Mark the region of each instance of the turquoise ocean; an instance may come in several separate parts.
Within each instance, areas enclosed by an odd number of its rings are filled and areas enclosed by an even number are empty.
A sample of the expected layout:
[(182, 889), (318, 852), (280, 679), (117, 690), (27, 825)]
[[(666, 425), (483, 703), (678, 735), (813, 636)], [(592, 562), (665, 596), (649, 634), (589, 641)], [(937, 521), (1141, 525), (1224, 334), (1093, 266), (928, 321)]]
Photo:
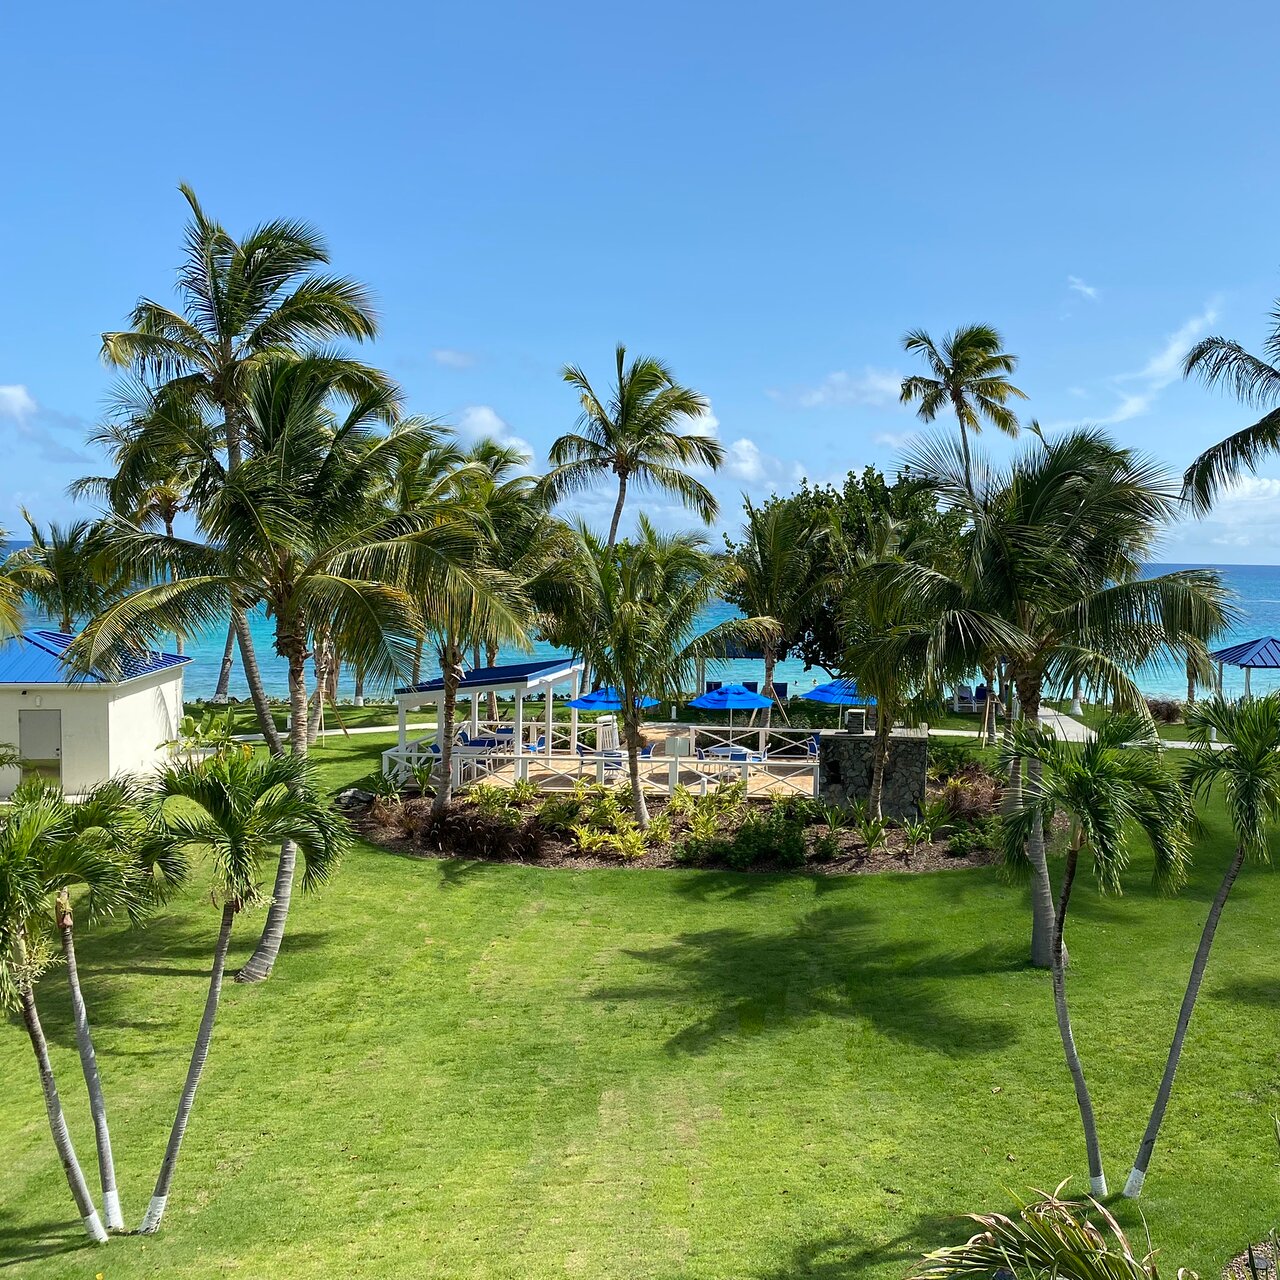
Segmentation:
[[(1230, 566), (1220, 566), (1224, 579), (1238, 597), (1239, 620), (1219, 645), (1266, 635), (1280, 635), (1280, 566)], [(224, 628), (188, 638), (187, 652), (192, 659), (186, 670), (186, 695), (190, 701), (211, 695), (216, 684), (225, 638)], [(285, 665), (274, 651), (270, 621), (262, 614), (251, 619), (258, 657), (269, 694), (283, 698), (287, 692)], [(1137, 675), (1141, 689), (1147, 694), (1185, 697), (1185, 674), (1178, 663), (1146, 668)], [(791, 693), (803, 692), (828, 679), (828, 673), (817, 669), (805, 671), (802, 663), (793, 659), (780, 663), (775, 679), (789, 684)], [(723, 680), (761, 680), (762, 674), (760, 662), (728, 660), (707, 673)], [(514, 647), (502, 651), (499, 662), (515, 662), (531, 657), (562, 657), (564, 652), (534, 638), (525, 654)], [(709, 627), (738, 614), (732, 605), (720, 601), (707, 609), (704, 622)], [(1255, 672), (1251, 686), (1257, 693), (1280, 687), (1280, 672)], [(1224, 673), (1224, 690), (1229, 696), (1243, 692), (1243, 673), (1228, 667)], [(232, 697), (247, 698), (247, 689), (237, 655), (231, 686)], [(351, 673), (344, 670), (340, 685), (340, 698), (352, 696)], [(1157, 573), (1196, 566), (1153, 564), (1149, 572)], [(439, 674), (428, 657), (424, 657), (423, 679)], [(376, 698), (380, 691), (367, 687), (366, 697)]]

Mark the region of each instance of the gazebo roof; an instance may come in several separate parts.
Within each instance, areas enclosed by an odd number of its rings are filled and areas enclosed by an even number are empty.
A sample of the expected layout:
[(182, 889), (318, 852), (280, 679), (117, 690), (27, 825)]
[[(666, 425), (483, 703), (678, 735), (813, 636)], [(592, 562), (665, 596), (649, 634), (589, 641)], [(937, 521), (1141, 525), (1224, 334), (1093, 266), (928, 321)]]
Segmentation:
[[(544, 659), (500, 666), (476, 668), (466, 673), (458, 685), (458, 693), (470, 695), (489, 692), (542, 690), (566, 681), (583, 668), (582, 662), (568, 659)], [(443, 678), (438, 678), (394, 691), (399, 699), (412, 695), (440, 693), (444, 687)]]
[(1211, 653), (1211, 659), (1226, 665), (1255, 669), (1280, 669), (1280, 639), (1268, 636), (1241, 642)]
[(76, 637), (70, 634), (44, 629), (33, 629), (0, 644), (0, 685), (101, 685), (122, 683), (190, 662), (186, 656), (139, 650), (122, 657), (120, 673), (114, 677), (97, 669), (79, 673), (65, 662), (64, 654)]

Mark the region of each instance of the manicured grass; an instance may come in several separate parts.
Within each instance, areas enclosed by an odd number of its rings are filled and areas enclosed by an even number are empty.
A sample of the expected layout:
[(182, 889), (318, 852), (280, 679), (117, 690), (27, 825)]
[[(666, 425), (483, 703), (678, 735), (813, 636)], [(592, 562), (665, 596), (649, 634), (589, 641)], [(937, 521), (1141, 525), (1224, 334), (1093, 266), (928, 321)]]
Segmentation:
[[(581, 873), (396, 857), (361, 846), (324, 895), (298, 902), (277, 976), (262, 987), (229, 986), (162, 1234), (85, 1247), (48, 1135), (29, 1046), (16, 1019), (0, 1027), (0, 1266), (21, 1277), (289, 1276), (686, 1278), (899, 1277), (918, 1251), (967, 1234), (959, 1212), (1009, 1206), (1009, 1193), (1084, 1171), (1076, 1114), (1056, 1035), (1047, 976), (1025, 969), (1026, 892), (1005, 887), (991, 870), (841, 879), (618, 870)], [(1280, 1093), (1275, 930), (1280, 884), (1269, 870), (1249, 868), (1228, 911), (1143, 1205), (1168, 1274), (1188, 1264), (1205, 1276), (1276, 1221), (1280, 1162), (1268, 1121)], [(1077, 1032), (1095, 1088), (1111, 1181), (1120, 1184), (1143, 1126), (1200, 926), (1228, 847), (1221, 813), (1211, 810), (1194, 884), (1176, 901), (1153, 898), (1138, 858), (1120, 898), (1104, 900), (1082, 883), (1071, 938)], [(196, 889), (144, 931), (107, 927), (84, 937), (80, 960), (110, 1102), (126, 1214), (136, 1222), (150, 1192), (201, 1008), (217, 916)], [(39, 991), (74, 1135), (93, 1178), (93, 1149), (60, 974), (44, 979)], [(326, 784), (336, 787), (366, 771), (385, 740), (373, 734), (322, 748)], [(259, 917), (242, 921), (231, 961), (242, 962), (257, 934)], [(1124, 1204), (1119, 1216), (1143, 1238), (1137, 1212)]]

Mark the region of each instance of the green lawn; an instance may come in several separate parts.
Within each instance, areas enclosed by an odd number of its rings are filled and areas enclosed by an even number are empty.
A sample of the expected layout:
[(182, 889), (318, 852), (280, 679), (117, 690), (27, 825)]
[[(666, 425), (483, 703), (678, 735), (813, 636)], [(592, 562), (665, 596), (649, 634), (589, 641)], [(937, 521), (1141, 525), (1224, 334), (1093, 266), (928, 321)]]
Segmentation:
[[(916, 1252), (967, 1233), (955, 1213), (1008, 1206), (1008, 1193), (1084, 1171), (1077, 1119), (1055, 1032), (1047, 976), (1026, 969), (1027, 900), (986, 871), (841, 879), (623, 870), (583, 872), (404, 859), (361, 846), (324, 896), (297, 903), (286, 952), (272, 982), (252, 989), (230, 984), (162, 1234), (85, 1247), (46, 1127), (29, 1046), (16, 1019), (0, 1029), (0, 1272), (27, 1277), (449, 1277), (720, 1278), (899, 1277)], [(1143, 1206), (1169, 1272), (1188, 1264), (1205, 1276), (1280, 1217), (1280, 1166), (1268, 1115), (1280, 1105), (1280, 987), (1274, 943), (1280, 884), (1268, 870), (1249, 869), (1228, 912)], [(1083, 884), (1071, 939), (1078, 1036), (1092, 1072), (1112, 1183), (1121, 1183), (1145, 1118), (1202, 918), (1226, 851), (1221, 815), (1211, 811), (1198, 876), (1180, 900), (1154, 900), (1135, 865), (1122, 899), (1102, 901)], [(135, 1221), (146, 1206), (201, 1009), (217, 916), (197, 890), (144, 931), (105, 928), (82, 942), (81, 965), (111, 1104), (126, 1215)], [(92, 1176), (93, 1147), (59, 974), (42, 983), (41, 998), (74, 1133)], [(335, 786), (366, 771), (384, 740), (373, 735), (324, 746), (326, 781)], [(243, 921), (232, 962), (246, 957), (258, 918)], [(1135, 1211), (1118, 1211), (1142, 1235)]]

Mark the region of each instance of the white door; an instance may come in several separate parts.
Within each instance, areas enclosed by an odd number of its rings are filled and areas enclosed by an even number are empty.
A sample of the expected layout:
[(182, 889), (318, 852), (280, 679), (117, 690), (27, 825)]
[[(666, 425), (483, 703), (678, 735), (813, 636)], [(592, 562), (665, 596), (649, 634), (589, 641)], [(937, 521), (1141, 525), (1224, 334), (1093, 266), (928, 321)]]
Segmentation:
[(22, 762), (24, 777), (39, 775), (60, 786), (62, 743), (60, 710), (32, 710), (19, 710), (19, 752)]

